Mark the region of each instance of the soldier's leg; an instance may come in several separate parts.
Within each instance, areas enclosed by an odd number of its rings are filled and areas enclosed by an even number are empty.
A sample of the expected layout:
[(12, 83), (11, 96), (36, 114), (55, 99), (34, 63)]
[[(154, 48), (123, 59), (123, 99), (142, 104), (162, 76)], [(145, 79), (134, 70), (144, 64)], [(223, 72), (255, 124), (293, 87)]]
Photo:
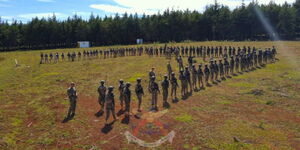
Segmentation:
[(152, 93), (152, 97), (151, 101), (152, 109), (154, 108), (155, 102), (155, 95), (156, 94)]
[(106, 109), (106, 123), (109, 118), (110, 116), (110, 109)]
[(154, 104), (155, 102), (155, 108), (157, 108), (157, 103), (158, 95), (159, 94), (155, 93), (155, 99)]
[(138, 110), (141, 110), (142, 96), (140, 93), (138, 96)]
[(75, 99), (73, 102), (72, 112), (72, 116), (76, 115), (75, 114), (75, 113), (77, 102)]

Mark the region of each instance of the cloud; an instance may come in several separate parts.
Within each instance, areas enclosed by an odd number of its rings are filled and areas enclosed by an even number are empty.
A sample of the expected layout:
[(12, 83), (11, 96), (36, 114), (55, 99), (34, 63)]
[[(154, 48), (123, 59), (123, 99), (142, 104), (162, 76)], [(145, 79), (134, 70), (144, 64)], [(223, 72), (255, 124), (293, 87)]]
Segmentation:
[[(206, 6), (209, 5), (214, 4), (214, 0), (114, 0), (114, 2), (118, 5), (102, 4), (94, 4), (90, 5), (90, 7), (96, 9), (111, 13), (118, 13), (122, 14), (126, 12), (128, 13), (149, 14), (149, 15), (157, 13), (159, 11), (163, 11), (169, 8), (169, 9), (178, 10), (187, 10), (185, 9), (193, 10), (204, 11)], [(232, 9), (236, 8), (236, 7), (241, 5), (242, 1), (240, 0), (219, 0), (218, 2), (221, 4), (225, 5)], [(277, 5), (278, 4), (282, 4), (286, 1), (289, 3), (291, 3), (295, 2), (295, 0), (276, 0)], [(257, 1), (261, 4), (267, 4), (271, 1), (269, 0), (259, 0)], [(248, 4), (253, 0), (246, 0), (244, 4)]]
[(58, 18), (63, 18), (67, 17), (67, 15), (60, 13), (30, 13), (26, 14), (21, 14), (16, 17), (26, 19), (31, 19), (36, 17), (41, 18), (45, 18), (52, 17), (53, 15), (53, 14)]
[(55, 0), (36, 0), (39, 2), (47, 2), (45, 3), (55, 2)]

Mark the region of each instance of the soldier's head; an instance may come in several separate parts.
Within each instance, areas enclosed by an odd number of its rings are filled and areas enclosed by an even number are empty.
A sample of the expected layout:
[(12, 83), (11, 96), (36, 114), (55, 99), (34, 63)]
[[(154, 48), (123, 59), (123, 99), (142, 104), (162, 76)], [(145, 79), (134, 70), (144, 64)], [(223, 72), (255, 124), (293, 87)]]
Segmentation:
[(188, 70), (188, 66), (186, 66), (185, 69)]
[(170, 74), (173, 76), (175, 76), (175, 73), (173, 72)]
[(219, 62), (222, 63), (222, 60), (220, 58)]
[(71, 87), (75, 87), (75, 83), (73, 82), (71, 82), (70, 85)]
[(208, 66), (206, 63), (205, 67), (207, 68)]
[(112, 92), (114, 88), (113, 86), (109, 86), (108, 89), (109, 92)]
[(193, 63), (192, 67), (195, 68), (195, 65)]
[(139, 83), (141, 83), (141, 78), (138, 78), (137, 81)]
[(214, 63), (217, 64), (217, 61), (215, 59)]
[(128, 81), (126, 84), (126, 87), (130, 87), (131, 85)]
[(182, 70), (180, 70), (180, 72), (182, 75), (184, 71)]
[(153, 81), (155, 81), (156, 77), (154, 76), (152, 76), (151, 79)]
[(202, 66), (202, 64), (199, 64), (199, 68), (203, 67)]
[(164, 79), (167, 79), (168, 77), (168, 75), (164, 75)]
[(103, 80), (101, 80), (100, 83), (102, 85), (106, 82)]
[(156, 69), (153, 67), (152, 66), (151, 71), (154, 71)]
[(121, 84), (125, 83), (124, 82), (123, 79), (120, 79), (119, 82)]

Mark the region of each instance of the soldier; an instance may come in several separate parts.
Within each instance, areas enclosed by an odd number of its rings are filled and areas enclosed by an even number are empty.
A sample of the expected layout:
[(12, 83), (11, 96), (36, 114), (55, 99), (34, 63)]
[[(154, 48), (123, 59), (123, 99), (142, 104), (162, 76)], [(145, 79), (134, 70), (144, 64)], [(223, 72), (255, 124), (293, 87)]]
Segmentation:
[(70, 86), (67, 91), (68, 96), (70, 101), (70, 106), (68, 111), (67, 118), (69, 119), (75, 116), (76, 105), (77, 101), (77, 92), (75, 87), (75, 83), (71, 82)]
[(48, 63), (48, 54), (46, 54), (44, 55), (45, 59), (44, 63)]
[(98, 88), (98, 92), (99, 96), (98, 99), (98, 103), (99, 103), (101, 108), (100, 111), (101, 112), (105, 111), (104, 110), (105, 97), (106, 93), (106, 86), (104, 85), (105, 83), (105, 81), (103, 80), (100, 81), (100, 86)]
[(171, 78), (171, 73), (173, 72), (172, 69), (170, 62), (170, 60), (167, 65), (168, 75), (169, 81)]
[(186, 84), (186, 89), (188, 92), (188, 85), (190, 87), (190, 91), (192, 94), (192, 89), (193, 89), (191, 81), (191, 76), (188, 66), (186, 66), (185, 69), (184, 73), (186, 80), (187, 86)]
[(40, 64), (43, 64), (44, 60), (43, 62), (44, 58), (44, 54), (42, 53), (41, 52), (40, 57), (41, 57)]
[(120, 102), (121, 110), (123, 110), (124, 97), (123, 93), (125, 86), (123, 79), (120, 79), (119, 82), (119, 88), (118, 86), (119, 94), (119, 98)]
[(151, 110), (158, 110), (157, 106), (157, 102), (158, 94), (160, 94), (159, 86), (158, 85), (155, 81), (155, 76), (152, 76), (151, 80), (152, 79), (150, 87), (150, 91), (152, 95), (152, 106)]
[(205, 75), (205, 80), (207, 87), (209, 85), (208, 81), (209, 79), (210, 71), (207, 64), (206, 63), (204, 71)]
[(272, 61), (274, 62), (276, 59), (277, 50), (276, 49), (273, 45), (272, 49), (272, 53), (271, 51), (272, 55)]
[(64, 53), (61, 54), (62, 61), (64, 61)]
[(233, 56), (231, 56), (230, 65), (230, 72), (232, 76), (234, 72), (234, 68), (235, 64)]
[(154, 71), (155, 69), (156, 68), (152, 67), (149, 73), (149, 83), (148, 88), (150, 91), (150, 86), (152, 79), (153, 75), (155, 78), (156, 75)]
[(53, 54), (51, 52), (49, 56), (50, 58), (50, 63), (51, 63), (53, 58)]
[(181, 56), (180, 55), (177, 59), (177, 60), (179, 66), (179, 70), (183, 70), (184, 69), (183, 65), (183, 61)]
[(239, 66), (240, 62), (239, 63), (240, 59), (239, 61), (239, 55), (236, 55), (235, 60), (235, 70), (238, 74), (239, 70)]
[(105, 123), (106, 125), (110, 115), (110, 111), (111, 112), (115, 121), (116, 120), (119, 118), (116, 117), (115, 108), (115, 103), (113, 90), (114, 88), (115, 87), (111, 86), (109, 87), (108, 88), (108, 92), (105, 97), (106, 113), (106, 123)]
[(183, 98), (186, 94), (187, 92), (187, 82), (186, 77), (183, 70), (180, 70), (179, 80), (181, 81), (181, 92)]
[(214, 68), (215, 74), (214, 72), (215, 78), (215, 79), (217, 82), (219, 73), (219, 69), (216, 59), (214, 62)]
[(192, 75), (192, 85), (195, 91), (197, 88), (197, 68), (196, 70), (194, 63), (192, 66), (192, 71), (191, 69)]
[[(198, 84), (200, 88), (202, 87), (203, 89), (204, 85), (203, 82), (203, 78), (204, 74), (202, 70), (202, 64), (200, 64), (198, 70), (197, 70)], [(201, 82), (201, 87), (200, 85)]]
[(164, 107), (167, 102), (168, 96), (169, 83), (167, 74), (166, 76), (165, 74), (164, 79), (161, 84), (163, 92), (163, 105)]
[(130, 87), (131, 85), (128, 81), (126, 84), (123, 92), (125, 104), (125, 115), (128, 116), (130, 115), (130, 108), (131, 96), (131, 92)]
[(225, 76), (228, 76), (229, 68), (230, 65), (227, 59), (225, 57), (224, 61), (225, 71)]
[(135, 89), (135, 92), (137, 96), (138, 102), (138, 111), (141, 112), (142, 95), (143, 96), (144, 95), (144, 91), (142, 86), (141, 83), (141, 78), (139, 78), (138, 77), (137, 82)]
[(219, 60), (219, 65), (218, 65), (220, 73), (220, 78), (223, 79), (224, 79), (224, 67), (222, 61), (223, 60)]
[(176, 95), (178, 84), (176, 76), (175, 78), (175, 74), (176, 73), (172, 72), (170, 81), (171, 83), (171, 96), (173, 100), (173, 95), (176, 96), (174, 98), (177, 99), (177, 93)]
[(193, 57), (191, 56), (189, 56), (188, 59), (189, 68), (192, 69), (193, 59)]
[(211, 81), (213, 84), (214, 80), (214, 72), (215, 74), (214, 67), (213, 60), (211, 60), (209, 68), (210, 69)]

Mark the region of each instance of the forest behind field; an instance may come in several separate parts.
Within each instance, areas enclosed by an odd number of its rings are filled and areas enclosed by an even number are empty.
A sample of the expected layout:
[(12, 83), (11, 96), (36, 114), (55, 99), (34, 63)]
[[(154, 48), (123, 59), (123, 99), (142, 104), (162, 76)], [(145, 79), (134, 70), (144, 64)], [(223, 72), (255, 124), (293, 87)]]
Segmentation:
[[(162, 12), (153, 15), (123, 14), (116, 14), (113, 16), (100, 17), (96, 14), (91, 14), (90, 18), (86, 20), (77, 15), (72, 16), (65, 20), (58, 20), (55, 15), (48, 18), (34, 18), (26, 23), (16, 20), (11, 23), (0, 19), (0, 51), (36, 49), (69, 48), (77, 46), (77, 41), (90, 41), (92, 46), (127, 44), (135, 44), (137, 38), (141, 38), (148, 43), (157, 42), (161, 43), (168, 42), (177, 42), (189, 40), (194, 41), (210, 41), (215, 40), (220, 41), (231, 40), (229, 41), (262, 40), (297, 40), (300, 36), (300, 0), (296, 0), (294, 4), (287, 3), (280, 5), (271, 2), (267, 5), (260, 5), (254, 1), (248, 5), (243, 4), (231, 11), (228, 6), (217, 3), (213, 5), (207, 6), (204, 12), (186, 10), (182, 11), (168, 9)], [(270, 26), (264, 24), (261, 22), (267, 22)]]

